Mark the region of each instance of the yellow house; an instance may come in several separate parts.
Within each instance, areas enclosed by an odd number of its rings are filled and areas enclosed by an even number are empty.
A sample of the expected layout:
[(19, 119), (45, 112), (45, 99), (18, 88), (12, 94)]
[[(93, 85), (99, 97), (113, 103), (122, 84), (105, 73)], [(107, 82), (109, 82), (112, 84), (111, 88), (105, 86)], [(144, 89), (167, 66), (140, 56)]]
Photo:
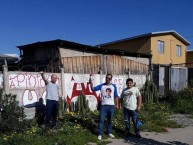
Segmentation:
[(186, 55), (186, 59), (187, 67), (189, 67), (193, 68), (193, 49), (191, 50), (187, 50)]
[(182, 64), (186, 63), (186, 52), (187, 46), (191, 44), (179, 34), (175, 31), (171, 30), (173, 31), (166, 31), (154, 32), (136, 36), (107, 43), (103, 44), (100, 45), (100, 47), (108, 49), (114, 49), (125, 50), (133, 52), (140, 53), (151, 54), (152, 56), (152, 64), (168, 65), (173, 64)]

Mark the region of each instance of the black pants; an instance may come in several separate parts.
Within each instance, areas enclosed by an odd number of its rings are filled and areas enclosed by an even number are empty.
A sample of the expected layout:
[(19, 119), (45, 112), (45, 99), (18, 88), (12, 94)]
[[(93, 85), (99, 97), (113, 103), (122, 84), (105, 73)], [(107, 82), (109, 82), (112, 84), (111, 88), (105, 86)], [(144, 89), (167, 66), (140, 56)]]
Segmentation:
[(47, 98), (46, 103), (46, 109), (45, 124), (47, 128), (50, 124), (50, 120), (52, 116), (53, 117), (52, 124), (53, 127), (56, 126), (57, 121), (58, 109), (59, 108), (58, 101), (52, 100), (48, 100)]

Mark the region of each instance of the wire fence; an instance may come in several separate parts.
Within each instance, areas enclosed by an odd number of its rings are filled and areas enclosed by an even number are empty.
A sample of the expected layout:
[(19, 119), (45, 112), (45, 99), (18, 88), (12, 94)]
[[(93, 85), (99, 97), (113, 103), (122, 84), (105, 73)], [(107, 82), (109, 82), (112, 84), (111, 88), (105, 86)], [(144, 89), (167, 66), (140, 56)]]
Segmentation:
[[(52, 72), (59, 73), (61, 70), (62, 69), (58, 66), (42, 65), (40, 65), (36, 64), (38, 65), (31, 64), (31, 65), (15, 64), (7, 64), (6, 69), (7, 67), (8, 71), (19, 71), (34, 72), (38, 72), (42, 71), (47, 72)], [(0, 71), (3, 71), (3, 66), (5, 66), (5, 64), (1, 64), (0, 67)]]
[[(99, 73), (106, 74), (108, 73), (120, 75), (121, 74), (147, 74), (148, 72), (148, 66), (140, 67), (135, 66), (127, 67), (115, 64), (109, 62), (108, 65), (103, 65), (103, 67), (100, 65), (96, 65), (94, 66), (90, 65), (80, 64), (77, 66), (73, 66), (73, 63), (67, 63), (62, 66), (64, 69), (64, 73), (71, 73), (84, 74), (88, 74), (92, 73), (97, 74), (101, 74)], [(8, 65), (7, 67), (9, 71), (17, 71), (36, 72), (42, 71), (46, 72), (53, 72), (57, 73), (61, 71), (61, 67), (57, 65), (53, 66), (47, 65), (24, 65), (19, 64), (15, 65)], [(2, 70), (2, 65), (1, 67), (1, 72)]]

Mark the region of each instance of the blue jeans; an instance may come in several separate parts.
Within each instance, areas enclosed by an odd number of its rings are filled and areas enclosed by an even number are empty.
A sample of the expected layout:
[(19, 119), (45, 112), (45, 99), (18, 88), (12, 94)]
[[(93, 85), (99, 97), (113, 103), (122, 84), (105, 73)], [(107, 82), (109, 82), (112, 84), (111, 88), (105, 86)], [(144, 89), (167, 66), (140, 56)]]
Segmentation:
[(124, 115), (125, 127), (125, 131), (128, 131), (129, 133), (130, 129), (130, 118), (132, 118), (132, 121), (134, 125), (135, 133), (139, 132), (138, 125), (137, 127), (137, 122), (138, 112), (137, 114), (136, 110), (130, 110), (124, 107)]
[(47, 98), (46, 103), (46, 110), (45, 121), (45, 125), (47, 128), (50, 124), (50, 120), (52, 116), (53, 118), (52, 125), (53, 127), (56, 126), (57, 121), (58, 109), (59, 108), (58, 101), (52, 100), (48, 100)]
[(114, 113), (114, 105), (101, 105), (100, 116), (100, 120), (98, 126), (98, 135), (102, 135), (103, 133), (103, 127), (106, 115), (107, 115), (107, 134), (110, 134), (112, 131), (112, 121)]

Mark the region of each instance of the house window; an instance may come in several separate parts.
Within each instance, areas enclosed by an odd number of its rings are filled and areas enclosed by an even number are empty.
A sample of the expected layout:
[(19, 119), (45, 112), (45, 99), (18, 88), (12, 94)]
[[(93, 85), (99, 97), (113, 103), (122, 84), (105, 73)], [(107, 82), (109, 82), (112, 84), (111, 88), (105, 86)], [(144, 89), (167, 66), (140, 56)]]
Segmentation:
[(176, 56), (182, 56), (182, 49), (180, 45), (176, 45)]
[(162, 41), (158, 40), (157, 47), (157, 52), (161, 54), (164, 54), (164, 41)]

